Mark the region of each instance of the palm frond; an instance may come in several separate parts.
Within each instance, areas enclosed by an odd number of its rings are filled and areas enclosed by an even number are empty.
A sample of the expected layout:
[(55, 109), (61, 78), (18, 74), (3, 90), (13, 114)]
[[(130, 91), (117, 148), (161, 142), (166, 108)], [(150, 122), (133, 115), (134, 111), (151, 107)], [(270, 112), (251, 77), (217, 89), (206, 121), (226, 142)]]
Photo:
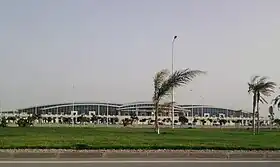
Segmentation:
[(256, 83), (256, 80), (261, 76), (257, 75), (255, 75), (251, 77), (251, 83)]
[(258, 80), (260, 77), (259, 75), (255, 75), (251, 77), (250, 82), (248, 82), (248, 92), (249, 94), (254, 93), (255, 93), (255, 88), (257, 84)]
[(274, 82), (269, 81), (265, 82), (260, 82), (257, 86), (256, 84), (256, 89), (262, 94), (266, 96), (270, 96), (273, 92), (274, 94), (274, 89), (276, 88), (277, 84)]
[(260, 102), (264, 104), (268, 104), (268, 103), (263, 96), (260, 96), (259, 101), (260, 99)]
[(203, 74), (206, 74), (206, 72), (198, 70), (195, 70), (185, 69), (183, 70), (179, 70), (175, 71), (172, 75), (168, 76), (170, 77), (162, 83), (161, 87), (158, 92), (157, 97), (159, 99), (164, 96), (168, 94), (173, 87), (175, 88), (179, 86), (184, 85), (188, 83), (193, 80), (196, 76)]
[(273, 92), (274, 94), (274, 89), (275, 89), (277, 85), (276, 83), (271, 81), (267, 81), (268, 79), (268, 77), (253, 76), (251, 80), (248, 84), (248, 93), (254, 93), (258, 92), (263, 95), (266, 96), (270, 96)]
[(248, 92), (249, 94), (253, 93), (255, 85), (252, 83), (248, 83)]
[(273, 106), (277, 106), (275, 105), (280, 104), (280, 95), (277, 96), (273, 99), (272, 99), (271, 103), (273, 103)]
[(169, 74), (169, 71), (166, 69), (164, 69), (156, 73), (155, 77), (154, 78), (154, 92), (153, 101), (157, 101), (158, 93), (163, 83), (166, 79)]
[(265, 76), (261, 76), (263, 77), (259, 77), (255, 79), (256, 84), (258, 85), (264, 83), (266, 83), (269, 78)]

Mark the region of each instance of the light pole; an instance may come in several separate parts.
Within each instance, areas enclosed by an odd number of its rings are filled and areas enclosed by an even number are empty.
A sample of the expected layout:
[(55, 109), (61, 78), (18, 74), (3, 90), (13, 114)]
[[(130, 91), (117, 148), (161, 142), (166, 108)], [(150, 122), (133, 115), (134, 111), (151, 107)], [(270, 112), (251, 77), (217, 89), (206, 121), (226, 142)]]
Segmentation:
[(74, 94), (74, 88), (75, 88), (73, 83), (73, 88), (72, 86), (73, 89), (73, 93), (72, 91), (73, 95), (73, 99), (72, 106), (72, 110), (74, 113), (75, 108), (74, 110), (75, 105)]
[(108, 128), (108, 119), (109, 121), (108, 116), (108, 109), (109, 105), (108, 107), (109, 104), (107, 102), (106, 111), (106, 125)]
[[(73, 114), (75, 110), (75, 102), (74, 98), (75, 100), (74, 95), (74, 91), (75, 87), (73, 83), (73, 88), (72, 86), (73, 90), (73, 93), (72, 91), (73, 96), (72, 109)], [(73, 118), (73, 116), (71, 113), (72, 117), (72, 124), (73, 126), (76, 121), (75, 119), (76, 115), (75, 114)]]
[(203, 105), (204, 101), (204, 97), (202, 96), (200, 96), (202, 100), (202, 104), (200, 105), (202, 105), (201, 110), (201, 116), (203, 119), (204, 115), (203, 116), (204, 112), (203, 114), (204, 110), (203, 112), (204, 107), (204, 103)]
[[(175, 99), (174, 94), (174, 87), (172, 87), (172, 127), (174, 130), (174, 99), (175, 101), (174, 97)], [(176, 40), (177, 36), (174, 36), (172, 42), (172, 76), (174, 72), (174, 53), (173, 55), (174, 46), (175, 38)]]
[(227, 119), (229, 119), (229, 110), (227, 106), (226, 118)]
[[(194, 120), (194, 112), (193, 111), (194, 107), (192, 103), (191, 106), (191, 110), (192, 116), (192, 120)], [(190, 89), (190, 92), (192, 92), (192, 89)]]
[(0, 109), (1, 119), (0, 120), (1, 120), (3, 116), (2, 110), (1, 99), (0, 101)]

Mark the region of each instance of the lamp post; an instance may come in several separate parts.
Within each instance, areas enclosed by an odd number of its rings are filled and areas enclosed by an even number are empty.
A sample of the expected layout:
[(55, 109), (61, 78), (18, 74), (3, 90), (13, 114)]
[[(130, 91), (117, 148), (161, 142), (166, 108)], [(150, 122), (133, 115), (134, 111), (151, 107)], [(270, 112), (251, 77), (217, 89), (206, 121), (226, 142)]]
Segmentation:
[[(73, 93), (72, 91), (73, 96), (72, 109), (73, 114), (75, 110), (75, 104), (74, 91), (75, 87), (73, 83), (73, 88), (72, 86), (73, 90)], [(72, 117), (72, 124), (73, 126), (76, 121), (75, 119), (77, 118), (75, 118), (76, 116), (75, 114), (74, 117), (71, 113)]]
[(3, 115), (3, 113), (1, 103), (1, 99), (0, 102), (0, 111), (1, 117), (0, 121), (2, 119)]
[(202, 101), (202, 102), (201, 106), (202, 104), (201, 111), (201, 116), (203, 119), (204, 115), (204, 110), (203, 112), (204, 108), (204, 97), (202, 96), (200, 96)]
[(37, 117), (37, 109), (38, 105), (36, 103), (35, 108), (35, 114)]
[[(192, 117), (192, 120), (194, 120), (194, 111), (193, 113), (194, 106), (195, 105), (191, 104), (191, 111), (192, 115), (191, 113)], [(192, 89), (190, 89), (190, 92), (192, 92)]]
[(107, 102), (106, 111), (106, 125), (108, 128), (108, 123), (109, 119), (108, 116), (109, 112), (108, 114), (109, 110), (108, 109), (109, 105), (108, 107), (109, 104)]
[(73, 88), (72, 86), (73, 90), (73, 93), (72, 91), (73, 95), (73, 99), (72, 106), (72, 110), (74, 113), (75, 109), (74, 107), (75, 107), (74, 93), (74, 91), (75, 87), (73, 83)]
[[(175, 99), (174, 94), (174, 87), (172, 87), (172, 127), (174, 130), (174, 97)], [(174, 48), (174, 44), (175, 40), (177, 37), (178, 36), (174, 36), (172, 42), (172, 76), (174, 72), (174, 53), (173, 55)]]

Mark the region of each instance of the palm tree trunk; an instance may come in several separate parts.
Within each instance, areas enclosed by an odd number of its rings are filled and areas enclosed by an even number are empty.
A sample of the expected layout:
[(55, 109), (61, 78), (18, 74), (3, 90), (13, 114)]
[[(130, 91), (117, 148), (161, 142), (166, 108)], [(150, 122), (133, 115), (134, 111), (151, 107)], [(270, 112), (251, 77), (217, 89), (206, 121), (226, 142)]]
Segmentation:
[(160, 134), (158, 120), (158, 107), (159, 103), (157, 102), (155, 105), (155, 130), (157, 134)]
[(257, 102), (257, 133), (261, 132), (260, 131), (260, 120), (259, 107), (259, 102)]
[(269, 121), (270, 126), (270, 130), (272, 130), (273, 124), (272, 120), (273, 121), (272, 116), (271, 115), (270, 119), (270, 123)]
[(260, 119), (259, 108), (260, 98), (260, 94), (258, 91), (257, 98), (257, 113), (256, 111), (257, 117), (257, 133), (259, 133), (260, 129)]
[(253, 135), (255, 135), (255, 115), (256, 101), (256, 93), (254, 93), (253, 98), (253, 118), (252, 123)]

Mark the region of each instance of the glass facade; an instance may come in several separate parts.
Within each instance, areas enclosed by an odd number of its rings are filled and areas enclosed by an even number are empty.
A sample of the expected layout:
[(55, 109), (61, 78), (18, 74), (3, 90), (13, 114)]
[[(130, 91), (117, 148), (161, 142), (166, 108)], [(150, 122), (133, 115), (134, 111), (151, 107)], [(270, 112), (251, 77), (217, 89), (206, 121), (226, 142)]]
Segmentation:
[[(152, 116), (154, 111), (154, 106), (152, 102), (135, 102), (133, 103), (122, 104), (106, 103), (74, 103), (74, 111), (78, 111), (77, 115), (90, 115), (90, 112), (94, 111), (95, 115), (106, 116), (107, 114), (111, 116), (128, 116), (132, 115), (143, 116)], [(211, 106), (195, 105), (175, 105), (175, 116), (179, 116), (179, 115), (183, 114), (190, 117), (219, 117), (250, 118), (252, 117), (252, 113), (244, 112), (240, 110), (235, 110), (215, 107)], [(19, 113), (36, 114), (62, 115), (71, 115), (71, 111), (73, 111), (73, 103), (63, 103), (65, 104), (60, 104), (46, 105), (40, 106), (21, 109), (18, 110)], [(163, 112), (159, 113), (159, 116), (171, 116), (171, 105), (162, 107)]]
[(60, 104), (44, 106), (40, 106), (22, 109), (19, 109), (18, 111), (19, 113), (36, 114), (43, 114), (62, 115), (71, 115), (71, 111), (73, 111), (73, 107), (74, 107), (74, 111), (78, 111), (78, 115), (89, 115), (90, 111), (94, 111), (96, 115), (107, 115), (107, 113), (108, 111), (108, 115), (118, 115), (118, 109), (120, 105), (119, 104), (103, 103), (67, 103), (65, 104)]
[(195, 117), (217, 117), (221, 118), (224, 117), (241, 118), (248, 118), (252, 117), (252, 114), (250, 113), (244, 112), (241, 110), (235, 110), (223, 108), (219, 108), (210, 106), (188, 106), (183, 105), (180, 107), (182, 107), (189, 110), (188, 112), (188, 116)]

